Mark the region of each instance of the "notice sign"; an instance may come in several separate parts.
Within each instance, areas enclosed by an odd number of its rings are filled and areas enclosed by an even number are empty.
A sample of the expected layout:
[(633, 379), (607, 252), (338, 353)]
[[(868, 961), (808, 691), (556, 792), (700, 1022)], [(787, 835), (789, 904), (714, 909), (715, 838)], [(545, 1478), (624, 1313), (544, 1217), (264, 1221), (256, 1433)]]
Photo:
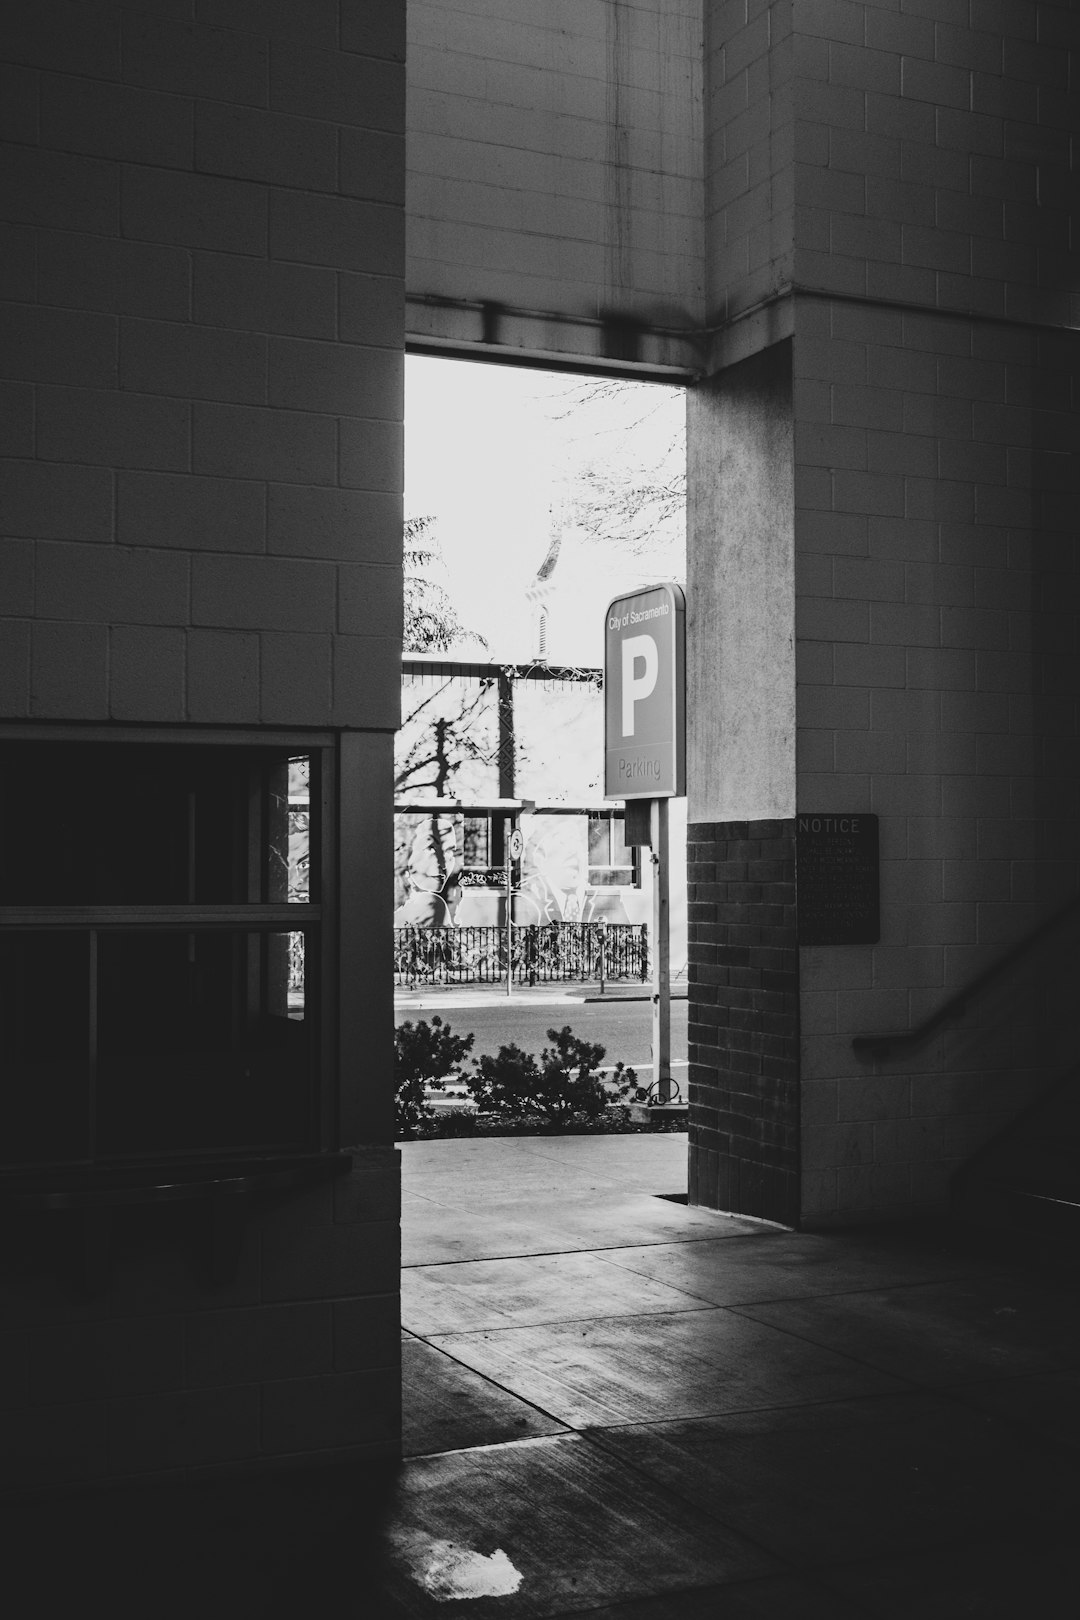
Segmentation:
[(875, 943), (880, 939), (878, 817), (867, 814), (815, 814), (796, 816), (796, 857), (798, 937), (799, 945), (825, 945)]
[(679, 585), (664, 584), (615, 598), (609, 605), (606, 618), (604, 680), (605, 706), (605, 799), (628, 800), (680, 796), (685, 793), (684, 693), (685, 689), (685, 601)]

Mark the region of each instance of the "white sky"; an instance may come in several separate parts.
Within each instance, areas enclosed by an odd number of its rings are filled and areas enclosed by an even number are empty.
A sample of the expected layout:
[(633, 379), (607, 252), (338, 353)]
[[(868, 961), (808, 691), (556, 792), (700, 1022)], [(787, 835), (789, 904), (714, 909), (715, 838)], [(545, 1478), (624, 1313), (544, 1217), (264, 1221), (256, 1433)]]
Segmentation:
[[(677, 390), (664, 390), (662, 407), (642, 426), (634, 397), (589, 406), (590, 379), (503, 365), (409, 356), (406, 360), (405, 515), (433, 515), (447, 573), (442, 579), (464, 624), (486, 636), (491, 657), (527, 658), (536, 652), (533, 622), (524, 594), (545, 556), (553, 533), (552, 508), (561, 506), (567, 474), (596, 455), (615, 456), (660, 454), (681, 421), (681, 401)], [(550, 657), (584, 663), (599, 662), (604, 607), (611, 597), (635, 586), (642, 577), (642, 558), (621, 558), (609, 550), (561, 556), (563, 587), (572, 568), (576, 613), (560, 608), (563, 641), (573, 640), (574, 652), (552, 640)], [(643, 384), (650, 406), (657, 396), (655, 385)]]

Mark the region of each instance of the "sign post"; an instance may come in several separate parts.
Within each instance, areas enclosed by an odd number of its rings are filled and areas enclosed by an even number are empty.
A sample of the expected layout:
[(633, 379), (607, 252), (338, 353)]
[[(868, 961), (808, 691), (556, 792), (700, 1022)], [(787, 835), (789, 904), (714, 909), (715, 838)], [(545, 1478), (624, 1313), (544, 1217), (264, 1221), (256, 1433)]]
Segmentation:
[(670, 1103), (673, 1092), (670, 1051), (670, 915), (669, 798), (685, 794), (685, 600), (680, 586), (665, 583), (613, 599), (608, 608), (605, 635), (605, 799), (649, 800), (649, 836), (653, 874), (652, 897), (653, 979), (652, 1047), (655, 1095), (660, 1104)]
[(509, 997), (512, 992), (512, 900), (513, 894), (512, 883), (513, 863), (521, 858), (523, 850), (523, 838), (519, 829), (508, 818), (504, 827), (505, 863), (505, 930), (506, 976), (506, 993)]
[(652, 911), (654, 948), (652, 1012), (652, 1046), (654, 1062), (654, 1080), (657, 1101), (662, 1104), (672, 1101), (670, 986), (670, 913), (669, 802), (665, 798), (651, 800), (651, 827), (653, 879)]

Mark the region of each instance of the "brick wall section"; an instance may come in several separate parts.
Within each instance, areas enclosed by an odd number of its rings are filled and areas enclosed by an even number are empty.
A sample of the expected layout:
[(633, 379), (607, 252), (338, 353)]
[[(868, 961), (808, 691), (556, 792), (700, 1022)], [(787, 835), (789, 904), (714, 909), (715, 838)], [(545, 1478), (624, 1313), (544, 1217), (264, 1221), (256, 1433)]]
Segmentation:
[(394, 726), (398, 711), (404, 218), (404, 5), (394, 0), (339, 0), (259, 6), (240, 0), (182, 0), (170, 5), (16, 0), (5, 9), (0, 250), (0, 410), (7, 461), (0, 498), (0, 610), (6, 618), (0, 667), (0, 717)]
[(0, 1403), (0, 1492), (112, 1482), (152, 1475), (160, 1479), (288, 1462), (388, 1456), (398, 1449), (400, 1432), (398, 1154), (393, 1148), (358, 1152), (352, 1175), (305, 1193), (253, 1200), (235, 1277), (216, 1286), (207, 1279), (206, 1209), (193, 1205), (117, 1211), (114, 1220), (112, 1280), (104, 1294), (88, 1298), (79, 1284), (79, 1230), (63, 1216), (35, 1217), (14, 1233), (17, 1250), (0, 1286), (2, 1399)]
[(690, 1201), (795, 1226), (799, 1217), (799, 1122), (798, 993), (795, 906), (794, 824), (790, 820), (693, 824), (688, 828)]

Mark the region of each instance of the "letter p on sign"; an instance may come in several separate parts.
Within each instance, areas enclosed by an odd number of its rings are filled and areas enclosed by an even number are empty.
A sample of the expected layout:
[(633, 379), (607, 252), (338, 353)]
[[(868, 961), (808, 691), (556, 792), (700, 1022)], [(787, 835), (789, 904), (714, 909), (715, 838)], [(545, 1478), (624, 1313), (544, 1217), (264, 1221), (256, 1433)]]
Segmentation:
[(627, 737), (635, 734), (634, 704), (650, 696), (656, 687), (659, 668), (658, 650), (655, 640), (649, 634), (625, 638), (622, 643), (622, 736)]

